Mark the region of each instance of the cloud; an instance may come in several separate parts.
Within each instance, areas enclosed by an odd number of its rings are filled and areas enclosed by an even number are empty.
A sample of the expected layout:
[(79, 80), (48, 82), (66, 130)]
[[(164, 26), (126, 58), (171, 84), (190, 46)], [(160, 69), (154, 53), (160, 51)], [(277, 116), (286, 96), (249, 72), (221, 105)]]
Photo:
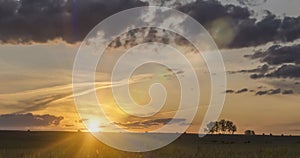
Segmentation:
[[(133, 47), (139, 44), (149, 42), (157, 42), (165, 44), (175, 43), (181, 45), (183, 45), (183, 43), (188, 45), (189, 44), (185, 38), (183, 38), (175, 33), (167, 30), (158, 28), (150, 27), (142, 28), (140, 28), (131, 30), (125, 33), (113, 40), (109, 45), (109, 47), (116, 48), (123, 47), (128, 48)], [(179, 40), (177, 41), (174, 40)]]
[(244, 93), (249, 91), (249, 92), (253, 91), (248, 89), (249, 88), (241, 88), (243, 89), (236, 90), (232, 90), (230, 89), (226, 90), (226, 93), (231, 94), (235, 93), (236, 94)]
[(284, 65), (282, 66), (273, 72), (269, 74), (264, 75), (267, 77), (274, 77), (281, 78), (279, 77), (286, 78), (299, 78), (300, 76), (300, 65)]
[[(149, 128), (155, 126), (164, 125), (171, 121), (174, 118), (164, 118), (160, 119), (156, 119), (143, 121), (137, 121), (125, 123), (121, 123), (117, 122), (114, 124), (118, 124), (117, 125), (125, 127), (129, 129), (140, 129)], [(174, 119), (175, 121), (175, 123), (182, 123), (186, 120), (184, 119)]]
[(248, 89), (246, 88), (242, 88), (244, 89), (241, 89), (235, 92), (236, 94), (245, 93), (243, 92), (248, 92)]
[(295, 44), (297, 45), (287, 46), (274, 45), (270, 47), (265, 51), (258, 51), (253, 54), (253, 55), (247, 56), (245, 57), (250, 57), (253, 59), (260, 59), (261, 62), (265, 62), (270, 65), (277, 65), (289, 63), (290, 64), (300, 64), (300, 44)]
[(269, 90), (268, 94), (271, 95), (275, 94), (279, 94), (281, 91), (281, 89), (280, 88), (273, 90)]
[[(278, 94), (287, 95), (294, 94), (294, 91), (290, 89), (283, 90), (280, 88), (275, 89), (261, 90), (255, 91), (257, 90), (250, 90), (246, 88), (244, 88), (242, 89), (234, 91), (236, 90), (227, 90), (226, 93), (231, 94), (238, 94), (248, 92), (253, 92), (256, 93), (254, 94), (258, 96), (267, 95), (274, 95)], [(258, 87), (258, 89), (262, 89), (263, 87), (259, 86), (261, 87)]]
[(294, 94), (294, 91), (292, 90), (285, 90), (281, 93), (285, 95), (291, 94)]
[(281, 89), (279, 88), (277, 89), (273, 89), (262, 91), (255, 92), (257, 93), (254, 95), (271, 95), (280, 94), (281, 93)]
[(258, 73), (262, 74), (266, 73), (269, 69), (269, 68), (268, 64), (265, 64), (261, 66), (256, 67), (258, 68), (250, 69), (235, 71), (230, 71), (229, 73), (233, 74), (236, 73)]
[(282, 65), (277, 69), (272, 72), (266, 74), (260, 73), (262, 74), (252, 74), (251, 73), (250, 78), (254, 79), (265, 78), (299, 78), (300, 76), (300, 65)]
[(258, 6), (262, 4), (267, 2), (267, 0), (237, 0), (238, 3), (242, 5), (254, 6)]
[(252, 79), (257, 79), (265, 77), (264, 76), (264, 74), (251, 74), (250, 77)]
[[(300, 28), (290, 23), (300, 24), (300, 20), (293, 18), (287, 17), (283, 19), (280, 19), (270, 12), (266, 10), (266, 16), (260, 21), (252, 17), (253, 12), (247, 8), (230, 4), (231, 5), (222, 5), (219, 1), (213, 0), (208, 1), (202, 0), (196, 0), (196, 1), (183, 5), (179, 5), (176, 9), (188, 14), (196, 20), (206, 28), (212, 36), (219, 47), (224, 48), (236, 48), (261, 45), (273, 41), (293, 41), (299, 38), (300, 34), (295, 36), (295, 35), (291, 38), (288, 32), (292, 30), (298, 31)], [(165, 30), (161, 31), (161, 30), (152, 28), (150, 29), (140, 28), (127, 33), (124, 37), (116, 39), (112, 45), (118, 47), (122, 46), (135, 45), (139, 43), (155, 41), (165, 43), (172, 42), (171, 38), (175, 39), (176, 44), (183, 45), (188, 45), (188, 41), (184, 38)], [(280, 27), (284, 24), (284, 28)], [(144, 34), (144, 38), (140, 36)], [(143, 40), (138, 40), (139, 37)]]
[(60, 123), (64, 118), (61, 116), (56, 116), (48, 114), (40, 115), (35, 115), (31, 113), (23, 114), (19, 114), (13, 113), (15, 114), (4, 114), (0, 115), (0, 126), (1, 128), (12, 127), (21, 127), (19, 128), (26, 127), (31, 127), (50, 126), (58, 126)]
[(20, 112), (19, 110), (18, 113), (21, 113), (34, 111), (46, 108), (50, 103), (60, 100), (71, 95), (71, 93), (67, 93), (63, 94), (48, 95), (38, 98), (36, 98), (32, 100), (25, 100), (21, 101), (20, 105), (23, 105), (24, 110), (23, 108)]
[(227, 93), (231, 94), (235, 92), (234, 90), (228, 89), (230, 90), (226, 90), (226, 94)]
[[(241, 88), (243, 89), (235, 90), (230, 89), (226, 90), (227, 95), (228, 94), (239, 94), (248, 92), (251, 93), (255, 93), (255, 95), (267, 95), (280, 94), (280, 92), (283, 92), (281, 93), (286, 95), (288, 94), (294, 94), (294, 91), (292, 90), (287, 90), (281, 91), (281, 89), (280, 88), (276, 89), (262, 90), (257, 91), (257, 90), (245, 88)], [(262, 86), (258, 86), (260, 87), (257, 87), (257, 89), (261, 89), (266, 88)]]
[[(262, 20), (258, 20), (250, 16), (254, 13), (247, 8), (239, 6), (231, 5), (223, 5), (218, 1), (214, 0), (208, 1), (200, 0), (196, 0), (196, 1), (183, 6), (178, 9), (188, 14), (194, 18), (208, 29), (212, 35), (214, 30), (212, 30), (209, 28), (213, 22), (219, 19), (224, 19), (228, 23), (232, 30), (227, 29), (227, 27), (221, 27), (226, 25), (219, 25), (214, 28), (217, 30), (224, 30), (217, 36), (220, 36), (226, 32), (231, 31), (234, 33), (234, 37), (229, 38), (226, 40), (226, 38), (220, 43), (217, 42), (219, 46), (223, 47), (236, 48), (244, 47), (261, 45), (270, 42), (278, 41), (281, 42), (291, 42), (300, 38), (300, 17), (285, 17), (281, 19), (275, 16), (275, 15), (268, 11), (265, 12), (265, 15)], [(226, 41), (229, 39), (233, 40), (230, 42)], [(224, 43), (227, 43), (225, 46)]]
[(264, 51), (260, 50), (251, 55), (244, 56), (253, 59), (259, 59), (260, 62), (264, 63), (264, 65), (255, 69), (246, 70), (242, 70), (233, 72), (234, 73), (242, 73), (240, 72), (247, 73), (255, 73), (250, 75), (250, 78), (254, 79), (265, 78), (299, 78), (300, 76), (300, 44), (296, 44), (291, 46), (286, 46), (274, 45), (270, 47)]
[[(299, 93), (299, 87), (297, 87), (297, 81), (300, 76), (300, 44), (295, 44), (287, 46), (278, 45), (276, 44), (264, 50), (258, 50), (253, 54), (244, 56), (246, 57), (259, 62), (263, 63), (263, 66), (259, 66), (254, 69), (250, 69), (235, 71), (229, 73), (251, 73), (250, 76), (251, 79), (267, 79), (271, 86), (272, 84), (275, 89), (265, 90), (256, 91), (256, 95), (260, 96), (261, 95), (268, 95), (279, 94), (288, 95), (296, 93)], [(284, 79), (284, 83), (282, 80), (279, 84), (275, 79)], [(281, 89), (287, 89), (282, 91)]]
[[(80, 42), (93, 27), (107, 17), (125, 9), (141, 6), (147, 6), (149, 2), (138, 0), (78, 0), (29, 0), (11, 1), (5, 0), (0, 2), (0, 41), (3, 43), (27, 43), (38, 42), (42, 43), (57, 39), (61, 39), (69, 43)], [(270, 12), (266, 10), (266, 15), (262, 20), (258, 20), (252, 17), (253, 12), (245, 7), (230, 4), (225, 6), (216, 0), (197, 0), (187, 3), (182, 3), (176, 2), (175, 8), (193, 17), (205, 27), (212, 35), (219, 47), (223, 47), (236, 48), (261, 45), (273, 41), (290, 42), (300, 38), (300, 17), (285, 17), (280, 19)], [(155, 30), (145, 30), (142, 29), (129, 32), (127, 38), (120, 38), (115, 40), (112, 45), (116, 47), (123, 45), (127, 46), (134, 45), (137, 41), (131, 40), (141, 32), (145, 32), (145, 41), (158, 41), (165, 43), (169, 43), (169, 36), (162, 35), (158, 37), (152, 35), (157, 34)], [(183, 38), (177, 38), (177, 43), (186, 44), (187, 41)], [(105, 33), (108, 33), (111, 28), (103, 28)], [(124, 29), (117, 25), (112, 27), (119, 29)], [(163, 2), (163, 6), (170, 3)], [(130, 23), (130, 20), (126, 22)]]
[[(148, 3), (137, 0), (83, 0), (19, 0), (21, 1), (13, 0), (0, 1), (0, 40), (3, 43), (22, 43), (39, 42), (43, 43), (50, 40), (54, 40), (59, 38), (69, 43), (73, 43), (82, 40), (86, 35), (94, 26), (107, 17), (113, 14), (126, 9), (146, 5)], [(111, 26), (115, 28), (119, 26)]]
[[(72, 84), (64, 84), (56, 86), (52, 86), (35, 89), (16, 92), (12, 93), (0, 94), (0, 111), (5, 111), (5, 113), (25, 113), (43, 110), (53, 105), (58, 105), (63, 107), (66, 102), (73, 101), (73, 96), (80, 96), (92, 93), (96, 90), (96, 91), (105, 89), (109, 89), (113, 87), (117, 87), (122, 86), (129, 84), (141, 83), (152, 79), (153, 75), (152, 73), (145, 73), (143, 74), (139, 74), (132, 76), (128, 83), (127, 80), (122, 80), (118, 82), (104, 81), (92, 83), (85, 82), (79, 83), (77, 85), (78, 90), (76, 94), (73, 94), (72, 89)], [(94, 84), (96, 89), (88, 89), (86, 85), (93, 85)], [(165, 73), (168, 74), (170, 73)]]
[(61, 101), (62, 102), (72, 99), (72, 96), (71, 85), (62, 85), (58, 86), (53, 86), (42, 88), (37, 89), (18, 92), (14, 93), (2, 94), (0, 96), (1, 102), (0, 100), (1, 108), (10, 111), (7, 113), (26, 113), (45, 109), (46, 108), (53, 103)]
[(230, 17), (237, 20), (247, 19), (250, 17), (251, 13), (247, 8), (231, 5), (222, 5), (219, 1), (213, 0), (208, 1), (202, 0), (196, 0), (196, 1), (185, 5), (180, 7), (179, 10), (190, 15), (203, 25), (205, 25), (214, 20), (224, 17)]
[(280, 19), (276, 17), (276, 16), (269, 12), (267, 12), (267, 14), (264, 19), (260, 21), (256, 21), (252, 19), (244, 20), (242, 21), (238, 27), (238, 32), (233, 42), (232, 43), (231, 47), (251, 46), (255, 46), (264, 44), (270, 42), (291, 42), (297, 39), (299, 39), (300, 35), (300, 17), (295, 18), (291, 17), (285, 17), (284, 19)]
[(241, 88), (243, 89), (235, 90), (230, 89), (226, 90), (226, 93), (231, 94), (238, 94), (248, 92), (252, 92), (255, 90), (250, 90), (247, 88)]

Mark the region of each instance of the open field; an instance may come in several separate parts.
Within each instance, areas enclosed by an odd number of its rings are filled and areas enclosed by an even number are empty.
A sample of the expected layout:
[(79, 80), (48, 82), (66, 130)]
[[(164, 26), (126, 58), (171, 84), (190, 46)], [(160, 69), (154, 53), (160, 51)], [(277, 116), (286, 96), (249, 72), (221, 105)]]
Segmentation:
[(147, 157), (145, 158), (168, 157), (172, 158), (177, 157), (190, 157), (213, 158), (300, 158), (300, 137), (284, 136), (254, 136), (232, 135), (208, 135), (201, 139), (196, 135), (187, 134), (182, 136), (171, 144), (161, 149), (145, 153), (132, 153), (115, 150), (107, 146), (100, 142), (88, 133), (56, 132), (8, 132), (2, 131), (0, 134), (0, 158), (40, 158), (49, 158), (76, 157), (80, 158), (89, 157), (117, 158), (122, 157), (134, 158)]

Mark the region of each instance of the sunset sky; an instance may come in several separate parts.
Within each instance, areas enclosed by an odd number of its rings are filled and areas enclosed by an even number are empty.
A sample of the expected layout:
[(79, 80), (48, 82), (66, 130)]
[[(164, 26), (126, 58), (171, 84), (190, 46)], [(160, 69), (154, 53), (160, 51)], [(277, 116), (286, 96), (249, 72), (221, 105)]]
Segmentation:
[[(215, 41), (223, 57), (227, 74), (226, 100), (220, 118), (232, 120), (238, 127), (238, 133), (242, 133), (248, 129), (254, 130), (258, 133), (291, 134), (296, 135), (300, 134), (300, 29), (300, 0), (249, 0), (245, 1), (239, 0), (194, 0), (181, 1), (173, 0), (160, 1), (156, 0), (53, 0), (0, 0), (0, 130), (70, 130), (74, 131), (86, 129), (81, 122), (86, 121), (88, 126), (96, 130), (106, 129), (109, 125), (101, 124), (101, 119), (85, 118), (80, 118), (76, 110), (72, 90), (72, 70), (76, 54), (82, 41), (90, 30), (97, 24), (109, 16), (120, 11), (135, 7), (151, 5), (170, 7), (176, 9), (193, 17), (206, 28)], [(133, 97), (137, 103), (144, 104), (149, 103), (148, 88), (155, 80), (165, 84), (168, 94), (165, 108), (159, 113), (152, 117), (142, 118), (132, 118), (118, 108), (111, 92), (111, 87), (123, 85), (109, 82), (111, 75), (109, 71), (128, 46), (135, 45), (136, 39), (125, 41), (121, 39), (115, 41), (105, 53), (98, 66), (95, 81), (98, 97), (102, 102), (103, 108), (111, 119), (120, 126), (130, 130), (147, 131), (163, 125), (173, 117), (178, 106), (180, 91), (178, 82), (174, 75), (185, 75), (182, 71), (172, 72), (165, 67), (150, 64), (140, 68), (133, 74), (130, 86)], [(198, 113), (187, 132), (198, 132), (204, 114), (209, 102), (210, 92), (208, 71), (202, 58), (196, 60), (197, 55), (187, 42), (179, 38), (178, 48), (191, 60), (197, 70), (201, 89), (201, 94)], [(156, 36), (142, 36), (135, 38), (150, 38), (155, 41), (160, 41)], [(174, 126), (180, 126), (185, 123), (185, 119), (178, 119)], [(152, 30), (137, 30), (137, 32), (146, 32)]]

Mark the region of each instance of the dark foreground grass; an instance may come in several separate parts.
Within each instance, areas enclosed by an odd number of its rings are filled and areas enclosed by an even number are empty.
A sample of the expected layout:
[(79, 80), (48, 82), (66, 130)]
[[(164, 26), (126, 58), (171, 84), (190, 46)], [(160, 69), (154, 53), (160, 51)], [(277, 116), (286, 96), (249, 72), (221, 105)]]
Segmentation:
[(74, 157), (83, 158), (87, 157), (92, 158), (121, 158), (125, 157), (132, 158), (139, 158), (143, 157), (148, 158), (156, 158), (161, 157), (180, 158), (185, 157), (190, 158), (194, 157), (201, 158), (300, 158), (300, 137), (288, 137), (260, 136), (225, 135), (208, 135), (201, 139), (196, 135), (184, 135), (174, 142), (167, 146), (161, 149), (144, 153), (133, 153), (116, 150), (107, 146), (96, 139), (88, 133), (56, 132), (0, 132), (0, 158), (70, 158)]

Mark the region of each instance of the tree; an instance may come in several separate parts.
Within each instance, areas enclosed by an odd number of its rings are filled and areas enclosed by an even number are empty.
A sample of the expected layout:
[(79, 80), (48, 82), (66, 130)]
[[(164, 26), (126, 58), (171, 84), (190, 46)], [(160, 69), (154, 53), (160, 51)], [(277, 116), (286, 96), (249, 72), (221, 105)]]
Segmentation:
[(219, 121), (219, 126), (221, 127), (221, 131), (222, 133), (226, 133), (227, 127), (226, 128), (227, 121), (226, 121), (223, 119)]
[(234, 124), (231, 128), (232, 135), (233, 134), (237, 131), (237, 129), (236, 124), (235, 126)]
[(228, 132), (229, 133), (233, 134), (237, 131), (237, 127), (232, 121), (228, 120), (226, 120), (222, 119), (222, 120), (214, 122), (209, 122), (211, 123), (207, 124), (207, 129), (205, 130), (212, 134), (217, 133), (219, 132), (224, 134)]
[(214, 133), (219, 131), (219, 125), (217, 121), (215, 122), (209, 122), (211, 123), (207, 124), (207, 128), (206, 131), (207, 131), (212, 134), (214, 134)]
[(246, 135), (250, 136), (255, 135), (255, 132), (252, 130), (247, 130), (243, 133)]

